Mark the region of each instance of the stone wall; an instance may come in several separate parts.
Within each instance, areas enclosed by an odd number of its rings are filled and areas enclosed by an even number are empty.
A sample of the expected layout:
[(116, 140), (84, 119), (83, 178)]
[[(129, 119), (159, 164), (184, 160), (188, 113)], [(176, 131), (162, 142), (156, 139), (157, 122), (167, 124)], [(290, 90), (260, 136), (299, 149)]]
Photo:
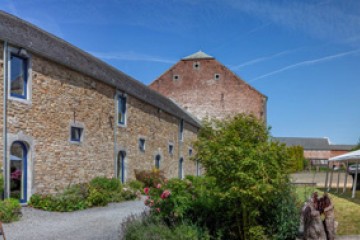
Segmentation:
[[(121, 127), (116, 124), (116, 112), (115, 88), (31, 53), (32, 67), (32, 92), (31, 101), (26, 103), (10, 99), (8, 101), (8, 142), (19, 140), (26, 142), (29, 149), (28, 157), (30, 176), (28, 183), (30, 187), (30, 193), (54, 193), (73, 183), (86, 182), (97, 176), (115, 177), (116, 151), (126, 150), (126, 170), (127, 180), (134, 178), (133, 169), (151, 169), (154, 165), (154, 155), (159, 152), (162, 156), (160, 169), (165, 169), (167, 177), (178, 177), (178, 157), (185, 154), (185, 148), (180, 145), (178, 139), (179, 119), (131, 96), (127, 96), (127, 127)], [(70, 141), (70, 128), (71, 124), (79, 124), (84, 126), (84, 140), (80, 143), (74, 143)], [(190, 145), (192, 140), (196, 139), (196, 129), (186, 125), (184, 145)], [(142, 153), (138, 148), (138, 137), (146, 138), (146, 150)], [(195, 173), (195, 165), (186, 159), (185, 164), (185, 172)], [(1, 62), (0, 73), (0, 89), (3, 94), (3, 62)], [(174, 143), (175, 153), (172, 157), (167, 152), (169, 142)], [(1, 61), (3, 61), (3, 45), (1, 42), (0, 51)], [(0, 98), (0, 111), (3, 112), (3, 98)], [(114, 127), (116, 131), (116, 149), (114, 142)], [(4, 129), (2, 119), (0, 128)], [(1, 151), (3, 148), (3, 142), (1, 138)]]
[[(223, 65), (214, 59), (197, 59), (195, 60), (184, 60), (180, 61), (172, 67), (150, 85), (151, 88), (174, 100), (191, 113), (200, 119), (207, 117), (212, 117), (220, 119), (239, 113), (253, 114), (257, 117), (266, 120), (266, 97), (261, 94), (238, 77)], [(199, 65), (195, 68), (195, 64)]]

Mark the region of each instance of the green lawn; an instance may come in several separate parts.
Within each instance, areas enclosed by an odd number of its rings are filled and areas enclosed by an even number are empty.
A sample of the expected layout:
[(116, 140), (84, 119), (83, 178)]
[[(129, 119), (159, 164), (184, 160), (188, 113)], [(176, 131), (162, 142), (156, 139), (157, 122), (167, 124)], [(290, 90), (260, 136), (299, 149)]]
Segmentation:
[[(332, 200), (335, 207), (335, 220), (339, 223), (337, 231), (337, 235), (360, 235), (360, 191), (358, 191), (355, 199), (351, 199), (351, 191), (349, 188), (345, 194), (342, 194), (342, 188), (339, 194), (332, 191), (329, 195)], [(309, 198), (312, 192), (317, 191), (320, 197), (323, 193), (324, 189), (317, 189), (313, 187), (297, 187), (296, 190), (298, 197), (303, 201)]]

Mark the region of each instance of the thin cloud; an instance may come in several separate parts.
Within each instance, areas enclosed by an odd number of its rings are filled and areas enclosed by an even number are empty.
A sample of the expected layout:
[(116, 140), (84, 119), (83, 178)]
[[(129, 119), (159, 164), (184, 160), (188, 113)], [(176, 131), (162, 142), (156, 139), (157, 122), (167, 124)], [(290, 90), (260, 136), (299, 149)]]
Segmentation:
[(290, 53), (295, 52), (303, 48), (295, 48), (297, 49), (293, 49), (284, 51), (268, 56), (260, 57), (246, 62), (239, 65), (235, 66), (230, 69), (235, 70), (237, 70), (246, 66), (252, 65), (258, 63), (269, 60), (273, 59), (280, 56), (285, 55)]
[(355, 54), (360, 53), (360, 49), (356, 49), (356, 50), (349, 51), (328, 56), (316, 59), (303, 61), (295, 64), (290, 65), (280, 69), (268, 73), (255, 78), (249, 81), (250, 82), (254, 82), (254, 81), (278, 74), (288, 70), (295, 69), (303, 66), (312, 65), (328, 61), (335, 59), (344, 57), (346, 56)]
[(245, 0), (241, 1), (235, 0), (225, 0), (226, 3), (240, 11), (265, 21), (270, 21), (270, 22), (287, 28), (290, 30), (300, 30), (309, 35), (319, 38), (336, 40), (342, 42), (344, 39), (355, 36), (360, 32), (360, 19), (359, 12), (355, 9), (358, 9), (359, 5), (356, 1), (343, 3), (335, 1), (329, 1), (321, 2), (321, 4), (309, 1), (281, 1), (277, 2), (266, 0)]
[(102, 59), (128, 61), (140, 61), (153, 62), (157, 62), (171, 64), (175, 63), (177, 61), (155, 56), (147, 55), (134, 53), (130, 52), (126, 53), (110, 53), (92, 52), (90, 51), (91, 54), (96, 56), (97, 57)]

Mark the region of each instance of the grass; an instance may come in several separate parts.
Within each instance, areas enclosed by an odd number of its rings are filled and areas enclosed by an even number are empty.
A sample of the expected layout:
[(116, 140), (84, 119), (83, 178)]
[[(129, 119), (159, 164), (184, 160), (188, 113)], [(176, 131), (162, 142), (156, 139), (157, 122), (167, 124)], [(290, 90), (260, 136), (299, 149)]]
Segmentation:
[[(335, 208), (335, 220), (339, 223), (337, 231), (337, 235), (360, 235), (360, 191), (357, 191), (355, 200), (351, 198), (351, 191), (349, 188), (345, 194), (342, 194), (342, 188), (340, 193), (330, 192), (329, 194)], [(320, 188), (319, 189), (312, 187), (299, 187), (295, 189), (299, 198), (303, 201), (309, 198), (312, 192), (317, 191), (320, 197), (325, 190)]]

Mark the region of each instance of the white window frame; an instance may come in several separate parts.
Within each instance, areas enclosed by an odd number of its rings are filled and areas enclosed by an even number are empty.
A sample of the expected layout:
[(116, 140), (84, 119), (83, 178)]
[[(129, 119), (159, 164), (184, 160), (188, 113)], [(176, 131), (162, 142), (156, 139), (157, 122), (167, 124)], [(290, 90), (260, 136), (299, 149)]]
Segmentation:
[[(32, 104), (32, 57), (24, 48), (8, 47), (7, 55), (8, 67), (8, 72), (7, 76), (8, 84), (8, 99), (11, 100), (17, 101), (26, 104)], [(26, 59), (27, 61), (27, 70), (26, 89), (26, 98), (22, 98), (14, 96), (11, 95), (11, 54), (13, 54), (21, 57)]]
[[(127, 125), (128, 106), (128, 98), (127, 94), (119, 91), (117, 91), (116, 98), (116, 117), (117, 125), (120, 127), (126, 127)], [(126, 103), (125, 104), (124, 122), (122, 124), (119, 120), (119, 99), (120, 97), (124, 98)]]
[[(71, 144), (75, 144), (79, 145), (83, 143), (84, 142), (85, 134), (85, 127), (84, 123), (80, 122), (75, 122), (71, 121), (69, 125), (70, 125), (69, 128), (69, 141)], [(80, 141), (73, 141), (71, 137), (72, 131), (71, 133), (71, 129), (74, 127), (83, 129), (82, 130), (82, 132), (80, 137)]]

